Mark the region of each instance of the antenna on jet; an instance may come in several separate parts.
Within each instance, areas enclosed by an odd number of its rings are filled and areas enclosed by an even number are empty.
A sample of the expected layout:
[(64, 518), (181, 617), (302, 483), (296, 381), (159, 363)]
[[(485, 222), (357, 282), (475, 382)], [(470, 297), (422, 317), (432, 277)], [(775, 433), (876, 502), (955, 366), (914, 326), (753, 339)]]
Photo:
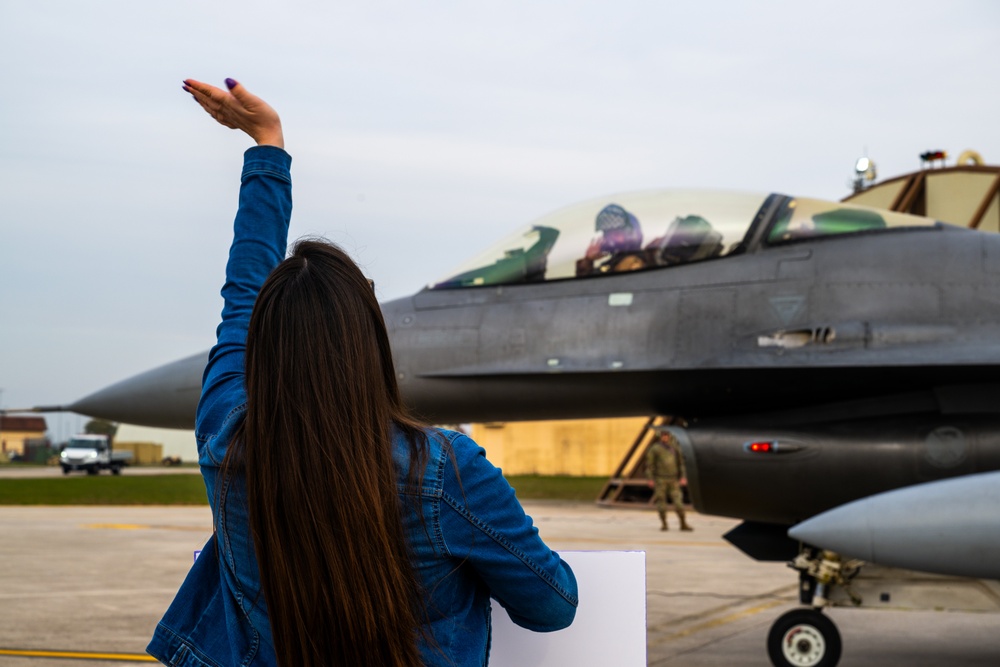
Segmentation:
[(873, 183), (877, 177), (876, 167), (874, 162), (867, 157), (867, 148), (864, 149), (865, 156), (861, 157), (856, 161), (854, 169), (854, 178), (852, 184), (854, 194), (861, 192)]

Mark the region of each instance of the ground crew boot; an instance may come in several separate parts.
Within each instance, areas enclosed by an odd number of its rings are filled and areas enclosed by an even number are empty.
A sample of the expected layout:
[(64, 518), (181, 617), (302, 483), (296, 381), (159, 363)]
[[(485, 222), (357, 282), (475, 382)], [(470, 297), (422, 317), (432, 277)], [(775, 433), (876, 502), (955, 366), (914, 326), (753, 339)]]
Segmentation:
[(683, 531), (687, 531), (689, 532), (694, 530), (686, 521), (686, 517), (684, 511), (678, 511), (681, 527), (680, 529)]
[(661, 522), (661, 531), (667, 531), (668, 529), (667, 521), (666, 516), (666, 512), (660, 510), (659, 515)]

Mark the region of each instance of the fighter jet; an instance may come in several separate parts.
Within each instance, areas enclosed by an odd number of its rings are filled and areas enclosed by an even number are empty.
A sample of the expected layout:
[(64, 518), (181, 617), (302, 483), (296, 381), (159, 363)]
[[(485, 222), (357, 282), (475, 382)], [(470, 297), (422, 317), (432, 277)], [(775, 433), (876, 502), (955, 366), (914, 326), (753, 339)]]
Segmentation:
[[(1000, 469), (1000, 237), (913, 215), (788, 195), (659, 190), (597, 198), (544, 216), (413, 295), (383, 304), (405, 402), (429, 421), (452, 422), (651, 415), (682, 415), (689, 426), (674, 427), (687, 461), (690, 497), (698, 511), (746, 520), (730, 540), (756, 559), (800, 560), (805, 604), (822, 606), (821, 568), (826, 553), (787, 537), (788, 527), (848, 502), (904, 486)], [(191, 429), (207, 351), (126, 380), (67, 406), (71, 411), (136, 424)], [(802, 632), (799, 617), (778, 627), (778, 664), (799, 664), (819, 642), (840, 647), (822, 615)], [(813, 637), (819, 640), (780, 647), (787, 637)]]

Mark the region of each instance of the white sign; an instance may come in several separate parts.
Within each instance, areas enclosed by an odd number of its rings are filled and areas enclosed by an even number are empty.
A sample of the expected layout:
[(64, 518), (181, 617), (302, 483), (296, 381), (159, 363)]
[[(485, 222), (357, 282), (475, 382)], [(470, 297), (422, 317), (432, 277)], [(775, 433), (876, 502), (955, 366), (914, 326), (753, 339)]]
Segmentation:
[(589, 666), (642, 667), (646, 666), (646, 589), (645, 552), (572, 551), (558, 553), (572, 567), (578, 583), (579, 605), (573, 624), (567, 629), (552, 633), (536, 633), (516, 626), (498, 604), (493, 603), (493, 633), (490, 667), (585, 667)]

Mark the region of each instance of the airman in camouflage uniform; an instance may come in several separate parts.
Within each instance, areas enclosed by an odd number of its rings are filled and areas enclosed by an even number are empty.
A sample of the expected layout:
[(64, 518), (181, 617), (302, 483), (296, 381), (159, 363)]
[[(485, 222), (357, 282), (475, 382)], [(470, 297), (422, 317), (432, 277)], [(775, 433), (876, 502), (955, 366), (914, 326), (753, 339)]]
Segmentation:
[(657, 508), (661, 522), (661, 531), (668, 531), (667, 518), (667, 501), (668, 495), (679, 518), (682, 531), (693, 531), (686, 521), (681, 489), (681, 484), (686, 482), (686, 470), (679, 446), (674, 436), (665, 429), (659, 429), (659, 440), (653, 443), (647, 451), (645, 460), (647, 475), (651, 478), (654, 491), (653, 501)]

